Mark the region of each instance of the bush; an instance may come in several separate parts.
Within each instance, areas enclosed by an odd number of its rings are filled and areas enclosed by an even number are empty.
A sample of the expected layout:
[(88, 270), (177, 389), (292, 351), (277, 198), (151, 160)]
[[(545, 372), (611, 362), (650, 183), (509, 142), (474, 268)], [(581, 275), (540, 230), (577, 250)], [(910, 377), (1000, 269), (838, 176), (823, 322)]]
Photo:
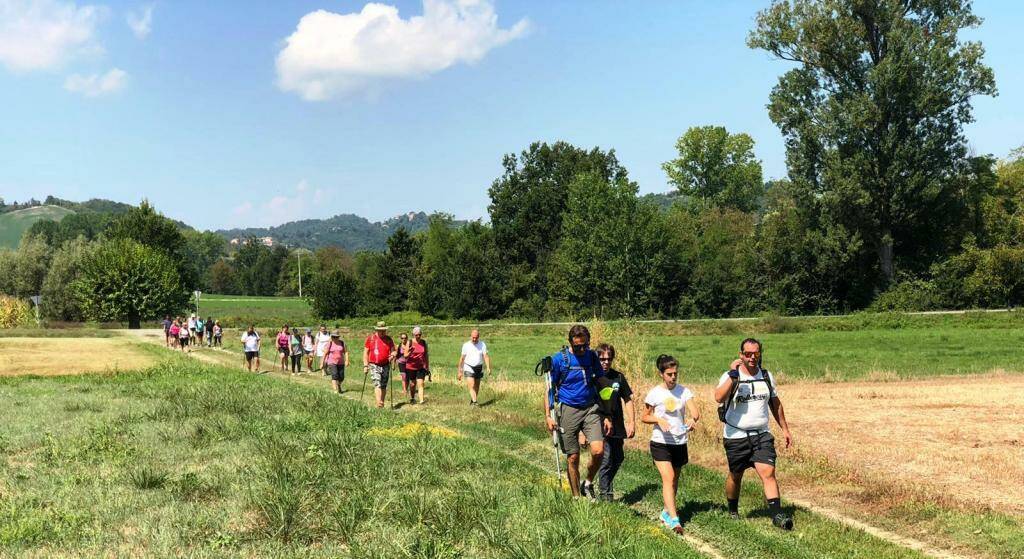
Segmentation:
[(871, 310), (882, 312), (904, 312), (938, 310), (945, 307), (945, 302), (940, 292), (933, 282), (917, 279), (912, 279), (899, 282), (877, 297), (871, 306)]
[(945, 301), (954, 308), (990, 308), (1018, 306), (1024, 303), (1024, 247), (999, 247), (988, 249), (978, 249), (970, 246), (966, 251), (932, 267), (933, 281)]
[(13, 328), (21, 326), (27, 326), (33, 323), (33, 314), (29, 304), (25, 301), (11, 297), (0, 295), (0, 328)]

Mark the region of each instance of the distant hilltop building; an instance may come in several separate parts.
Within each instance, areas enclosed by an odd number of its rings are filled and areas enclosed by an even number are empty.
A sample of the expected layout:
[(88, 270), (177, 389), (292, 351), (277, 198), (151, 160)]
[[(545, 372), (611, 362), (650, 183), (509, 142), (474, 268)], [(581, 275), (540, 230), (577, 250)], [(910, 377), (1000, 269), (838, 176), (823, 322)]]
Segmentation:
[[(263, 237), (253, 237), (265, 246), (270, 247), (274, 247), (274, 241), (273, 237), (269, 236)], [(232, 238), (229, 242), (230, 245), (236, 246), (246, 241), (246, 239)]]

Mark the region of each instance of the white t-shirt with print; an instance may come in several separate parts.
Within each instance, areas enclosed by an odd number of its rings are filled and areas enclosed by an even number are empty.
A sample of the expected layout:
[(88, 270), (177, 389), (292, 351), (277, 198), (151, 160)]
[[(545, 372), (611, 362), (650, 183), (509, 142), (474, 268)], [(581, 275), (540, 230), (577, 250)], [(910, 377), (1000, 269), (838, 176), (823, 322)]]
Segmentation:
[(326, 332), (318, 332), (315, 337), (316, 345), (316, 354), (318, 357), (322, 357), (325, 355), (327, 347), (331, 340), (330, 334)]
[(483, 364), (484, 360), (484, 356), (487, 352), (486, 344), (481, 340), (475, 344), (471, 341), (465, 342), (462, 347), (461, 354), (464, 358), (464, 363), (463, 368), (465, 372), (472, 372), (472, 368)]
[[(774, 386), (770, 386), (762, 370), (758, 369), (757, 374), (751, 376), (740, 370), (739, 381), (746, 381), (756, 380), (758, 382), (741, 382), (737, 385), (735, 394), (726, 414), (727, 423), (724, 427), (723, 436), (728, 439), (737, 439), (747, 437), (749, 432), (761, 433), (768, 430), (770, 414), (769, 400), (777, 395)], [(719, 387), (729, 382), (728, 371), (720, 377)]]
[(645, 399), (645, 404), (654, 407), (654, 416), (668, 421), (670, 428), (668, 432), (663, 431), (659, 424), (654, 425), (650, 440), (662, 444), (679, 445), (686, 444), (688, 440), (688, 429), (684, 422), (685, 406), (686, 402), (693, 398), (693, 393), (682, 385), (676, 384), (671, 391), (659, 384), (650, 390)]

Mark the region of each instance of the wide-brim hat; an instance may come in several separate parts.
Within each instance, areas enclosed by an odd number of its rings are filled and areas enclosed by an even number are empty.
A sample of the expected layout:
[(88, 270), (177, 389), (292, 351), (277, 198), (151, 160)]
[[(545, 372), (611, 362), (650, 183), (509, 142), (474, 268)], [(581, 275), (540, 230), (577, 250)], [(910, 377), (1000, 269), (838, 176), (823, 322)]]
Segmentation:
[(379, 331), (386, 330), (388, 329), (388, 328), (385, 322), (386, 321), (379, 321), (376, 323), (375, 330)]
[(335, 331), (331, 332), (331, 337), (341, 338), (341, 331), (339, 330), (333, 330)]

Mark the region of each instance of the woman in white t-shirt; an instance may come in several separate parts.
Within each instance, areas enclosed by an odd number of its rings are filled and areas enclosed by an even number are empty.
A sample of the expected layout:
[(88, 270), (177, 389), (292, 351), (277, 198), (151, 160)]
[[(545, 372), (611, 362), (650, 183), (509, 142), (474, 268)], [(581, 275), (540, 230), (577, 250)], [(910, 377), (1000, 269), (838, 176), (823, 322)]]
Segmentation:
[[(688, 462), (687, 440), (689, 431), (693, 429), (700, 416), (699, 410), (693, 401), (693, 393), (678, 383), (678, 363), (672, 356), (663, 354), (655, 361), (663, 382), (652, 388), (645, 398), (645, 411), (641, 422), (654, 426), (650, 439), (650, 452), (661, 477), (664, 509), (660, 516), (661, 523), (679, 535), (683, 532), (677, 513), (676, 498), (681, 467)], [(684, 410), (690, 414), (686, 420)]]

